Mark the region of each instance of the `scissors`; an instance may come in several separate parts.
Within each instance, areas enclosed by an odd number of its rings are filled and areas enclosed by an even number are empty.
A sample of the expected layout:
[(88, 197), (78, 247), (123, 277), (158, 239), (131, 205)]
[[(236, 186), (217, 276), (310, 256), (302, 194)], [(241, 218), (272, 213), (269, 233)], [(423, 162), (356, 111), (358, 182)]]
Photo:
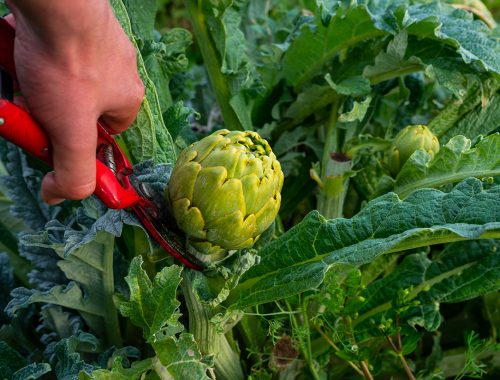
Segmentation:
[[(105, 124), (101, 121), (97, 121), (98, 134), (96, 156), (96, 186), (94, 194), (109, 208), (116, 209), (128, 209), (135, 213), (144, 227), (153, 238), (174, 257), (187, 267), (197, 270), (204, 270), (204, 264), (194, 256), (188, 253), (180, 242), (179, 236), (172, 230), (172, 226), (166, 224), (169, 217), (165, 210), (163, 197), (148, 185), (137, 180), (133, 175), (133, 169), (131, 164), (112, 136), (107, 132)], [(50, 142), (44, 130), (25, 109), (13, 103), (13, 94), (17, 87), (15, 65), (13, 61), (15, 30), (5, 19), (0, 18), (0, 136), (20, 147), (28, 153), (52, 166), (52, 162)]]

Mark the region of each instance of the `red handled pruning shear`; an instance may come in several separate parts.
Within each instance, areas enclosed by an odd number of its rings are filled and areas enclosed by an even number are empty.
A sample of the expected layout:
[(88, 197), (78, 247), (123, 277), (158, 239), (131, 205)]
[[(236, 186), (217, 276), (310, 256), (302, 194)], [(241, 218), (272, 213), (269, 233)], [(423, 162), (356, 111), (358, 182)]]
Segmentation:
[[(132, 166), (113, 138), (107, 131), (103, 123), (97, 122), (98, 134), (96, 158), (96, 188), (94, 193), (107, 207), (115, 209), (129, 209), (133, 210), (147, 231), (172, 255), (189, 268), (200, 270), (204, 267), (203, 263), (195, 257), (186, 252), (173, 233), (170, 227), (165, 224), (167, 218), (162, 206), (163, 202), (162, 196), (158, 194), (149, 186), (134, 178)], [(0, 136), (22, 148), (27, 152), (50, 165), (52, 161), (49, 139), (44, 131), (27, 111), (13, 103), (13, 91), (16, 86), (16, 76), (13, 56), (15, 31), (9, 23), (0, 17)]]

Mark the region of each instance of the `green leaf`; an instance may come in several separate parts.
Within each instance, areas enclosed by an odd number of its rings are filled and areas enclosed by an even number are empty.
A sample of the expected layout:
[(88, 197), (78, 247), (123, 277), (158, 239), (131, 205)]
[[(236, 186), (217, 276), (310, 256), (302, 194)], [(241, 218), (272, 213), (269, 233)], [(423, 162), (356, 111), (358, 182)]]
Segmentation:
[(326, 74), (325, 79), (331, 88), (337, 93), (342, 95), (361, 96), (369, 94), (371, 89), (370, 81), (364, 77), (358, 76), (350, 77), (344, 80), (337, 84), (331, 78), (330, 74)]
[(319, 24), (312, 25), (304, 23), (301, 27), (299, 36), (294, 40), (289, 48), (285, 53), (283, 67), (283, 74), (287, 82), (293, 86), (301, 86), (317, 72), (318, 72), (327, 61), (331, 59), (341, 50), (367, 39), (383, 35), (386, 33), (375, 26), (370, 13), (364, 5), (351, 7), (343, 14), (338, 12), (332, 19), (327, 28)]
[(330, 86), (326, 85), (311, 84), (310, 86), (304, 88), (303, 92), (300, 92), (295, 100), (288, 108), (285, 112), (285, 117), (293, 119), (294, 123), (299, 123), (316, 111), (317, 111), (331, 103), (337, 96)]
[(13, 216), (10, 212), (10, 208), (13, 204), (12, 200), (4, 196), (0, 196), (0, 213), (1, 217), (0, 226), (0, 237), (1, 244), (6, 245), (10, 250), (15, 251), (17, 250), (17, 240), (15, 236), (18, 233), (27, 229), (22, 220)]
[[(27, 157), (21, 149), (11, 144), (7, 144), (6, 156), (3, 162), (9, 174), (10, 175), (0, 177), (0, 185), (2, 189), (13, 203), (10, 208), (12, 216), (23, 221), (26, 226), (34, 230), (42, 229), (48, 221), (54, 219), (57, 214), (61, 211), (61, 207), (52, 207), (42, 201), (40, 194), (40, 188), (43, 175), (40, 171), (31, 167), (28, 162)], [(8, 222), (7, 217), (4, 222)]]
[(496, 133), (481, 140), (475, 147), (471, 148), (471, 141), (463, 136), (457, 136), (451, 139), (448, 144), (442, 147), (432, 160), (428, 154), (421, 150), (416, 151), (405, 164), (397, 177), (393, 191), (403, 198), (407, 197), (412, 191), (421, 188), (435, 188), (446, 184), (458, 182), (469, 177), (485, 178), (500, 175), (500, 133)]
[(318, 160), (321, 156), (321, 148), (323, 144), (311, 131), (311, 127), (297, 127), (291, 130), (283, 132), (275, 142), (273, 146), (273, 151), (277, 157), (281, 165), (283, 172), (286, 178), (290, 174), (299, 175), (301, 168), (304, 163), (304, 158), (305, 154), (303, 151), (305, 146), (315, 153), (309, 157), (312, 161), (315, 156)]
[(127, 13), (134, 17), (130, 17), (130, 25), (134, 35), (142, 42), (153, 39), (153, 32), (155, 28), (155, 20), (157, 8), (157, 0), (122, 0), (123, 4), (126, 8)]
[(240, 29), (241, 17), (237, 9), (227, 5), (220, 1), (219, 4), (215, 3), (211, 7), (206, 5), (207, 8), (212, 8), (212, 17), (206, 19), (212, 33), (213, 39), (222, 61), (221, 70), (223, 74), (237, 74), (246, 64), (247, 59), (246, 52), (246, 44), (242, 43), (245, 39), (243, 32)]
[(190, 287), (190, 291), (194, 294), (194, 298), (209, 309), (213, 310), (225, 300), (230, 292), (238, 283), (240, 279), (259, 259), (254, 249), (251, 249), (242, 254), (234, 255), (226, 260), (220, 265), (215, 266), (208, 272), (191, 271), (184, 276), (184, 282), (189, 275)]
[(164, 369), (173, 380), (196, 379), (210, 379), (206, 373), (209, 366), (202, 361), (203, 358), (194, 339), (192, 334), (181, 333), (178, 339), (171, 337), (167, 337), (158, 340), (153, 343), (153, 347), (157, 354), (157, 358), (152, 360), (159, 360)]
[(220, 1), (216, 2), (188, 0), (186, 6), (196, 39), (202, 55), (215, 96), (223, 117), (226, 128), (232, 130), (253, 130), (250, 112), (250, 99), (245, 92), (253, 86), (253, 79), (251, 75), (253, 69), (246, 53), (246, 43), (244, 34), (240, 29), (241, 17), (238, 2), (230, 2)]
[(497, 130), (499, 126), (498, 121), (500, 118), (500, 95), (496, 94), (489, 98), (485, 105), (479, 104), (471, 111), (458, 120), (456, 124), (452, 125), (445, 133), (440, 136), (440, 141), (444, 142), (456, 135), (461, 134), (471, 139), (475, 139), (481, 135), (486, 135)]
[(145, 95), (142, 106), (132, 126), (120, 135), (125, 142), (134, 162), (145, 161), (143, 160), (152, 159), (157, 163), (174, 163), (176, 158), (172, 138), (163, 122), (161, 109), (155, 85), (147, 73), (146, 67), (134, 37), (128, 14), (126, 8), (121, 0), (111, 0), (111, 4), (114, 10), (115, 15), (136, 48), (138, 72), (145, 85)]
[(13, 288), (15, 287), (14, 282), (14, 272), (9, 260), (9, 256), (4, 252), (0, 252), (0, 324), (8, 323), (8, 319), (5, 314), (4, 310), (8, 303), (10, 299), (9, 295)]
[(420, 71), (423, 67), (421, 60), (414, 56), (404, 59), (408, 44), (408, 35), (406, 31), (402, 31), (394, 37), (388, 45), (386, 51), (380, 52), (375, 58), (374, 66), (366, 66), (363, 71), (363, 76), (370, 79), (373, 84), (382, 82), (383, 81), (409, 72)]
[(80, 354), (76, 352), (77, 340), (72, 338), (63, 339), (55, 345), (55, 354), (58, 360), (58, 361), (55, 367), (55, 373), (58, 380), (71, 380), (76, 379), (81, 370), (89, 373), (95, 368), (91, 365), (86, 363), (81, 359)]
[(145, 372), (152, 370), (152, 360), (148, 359), (133, 362), (130, 368), (124, 368), (122, 363), (124, 358), (118, 355), (113, 362), (111, 370), (101, 369), (95, 370), (90, 373), (83, 371), (79, 372), (78, 379), (81, 380), (133, 380), (142, 379)]
[(168, 126), (174, 140), (176, 148), (179, 152), (181, 151), (190, 144), (197, 140), (196, 134), (193, 131), (190, 119), (194, 112), (191, 108), (184, 106), (181, 101), (175, 103), (164, 112), (163, 117), (166, 125)]
[(500, 84), (498, 81), (488, 81), (483, 84), (475, 82), (469, 86), (466, 92), (457, 100), (449, 103), (436, 117), (432, 119), (428, 126), (431, 130), (439, 139), (442, 144), (447, 142), (453, 137), (459, 134), (463, 135), (471, 139), (475, 139), (480, 135), (486, 135), (494, 131), (498, 128), (498, 121), (500, 117), (500, 95), (496, 94)]
[[(431, 14), (440, 13), (443, 15), (438, 19), (441, 23), (440, 28), (434, 29), (434, 34), (438, 39), (442, 39), (448, 44), (455, 47), (462, 58), (467, 63), (476, 62), (481, 65), (488, 71), (496, 73), (500, 73), (500, 63), (498, 59), (499, 50), (498, 43), (494, 38), (490, 37), (490, 30), (482, 21), (474, 20), (472, 14), (466, 11), (458, 10), (438, 2), (434, 2), (416, 7), (418, 12), (427, 13), (426, 17), (429, 21)], [(420, 15), (414, 19), (420, 20)]]
[[(169, 88), (171, 80), (174, 74), (186, 70), (189, 64), (188, 59), (185, 54), (187, 48), (192, 42), (192, 37), (190, 32), (185, 29), (179, 28), (174, 28), (165, 33), (158, 41), (148, 40), (145, 43), (141, 51), (149, 77), (154, 82), (160, 103), (161, 111), (165, 112), (168, 108), (172, 106), (172, 99)], [(171, 134), (170, 125), (166, 124)]]
[(114, 287), (113, 262), (114, 237), (107, 233), (99, 231), (93, 240), (77, 249), (69, 256), (64, 255), (64, 244), (56, 241), (60, 226), (56, 226), (55, 231), (50, 229), (37, 233), (25, 234), (22, 239), (24, 246), (45, 247), (54, 249), (60, 259), (57, 264), (71, 282), (67, 285), (57, 285), (46, 291), (21, 288), (15, 289), (12, 294), (13, 298), (7, 308), (12, 314), (33, 303), (46, 303), (58, 305), (78, 311), (88, 324), (99, 336), (108, 338), (108, 343), (112, 344), (121, 345), (121, 339), (117, 311), (113, 303)]
[(261, 262), (249, 270), (243, 277), (237, 287), (233, 289), (225, 304), (233, 308), (242, 308), (283, 298), (315, 288), (323, 281), (325, 273), (329, 267), (338, 263), (346, 263), (360, 265), (371, 261), (383, 253), (396, 252), (434, 244), (481, 238), (500, 237), (500, 209), (498, 205), (500, 186), (496, 186), (486, 190), (482, 188), (482, 183), (476, 179), (467, 179), (448, 193), (430, 189), (417, 190), (403, 201), (392, 192), (368, 203), (362, 211), (351, 219), (338, 219), (326, 220), (316, 212), (312, 212), (300, 223), (260, 251)]
[(0, 373), (3, 379), (10, 379), (15, 372), (27, 365), (26, 359), (22, 357), (19, 353), (12, 348), (6, 343), (0, 340)]
[(493, 292), (483, 296), (484, 305), (485, 311), (485, 315), (491, 327), (491, 336), (495, 341), (499, 335), (500, 331), (500, 292)]
[(181, 280), (180, 274), (183, 268), (175, 266), (166, 267), (156, 274), (152, 283), (142, 267), (142, 256), (137, 256), (131, 262), (128, 276), (125, 278), (130, 289), (130, 300), (125, 300), (121, 298), (116, 299), (117, 304), (122, 315), (129, 318), (137, 326), (142, 328), (145, 339), (149, 342), (154, 342), (164, 336), (171, 336), (182, 330), (182, 326), (177, 320), (179, 316), (178, 308), (180, 304), (176, 297), (177, 288)]
[(368, 97), (364, 100), (359, 102), (355, 100), (351, 110), (347, 112), (340, 114), (338, 118), (339, 121), (344, 123), (356, 121), (362, 121), (366, 114), (373, 98)]
[(33, 380), (38, 379), (44, 375), (52, 370), (50, 365), (47, 363), (33, 363), (17, 371), (13, 375), (12, 380)]
[[(476, 63), (496, 76), (500, 71), (498, 42), (490, 35), (489, 29), (481, 22), (474, 21), (471, 15), (435, 1), (427, 3), (410, 5), (405, 1), (395, 3), (396, 7), (387, 7), (387, 2), (371, 2), (369, 8), (364, 4), (354, 5), (344, 11), (338, 10), (326, 28), (318, 19), (315, 23), (302, 24), (299, 36), (293, 40), (284, 57), (284, 77), (289, 84), (295, 87), (300, 87), (321, 70), (323, 66), (344, 49), (352, 47), (361, 42), (383, 36), (405, 32), (410, 36), (439, 42), (441, 46), (455, 48), (456, 54), (466, 64)], [(398, 62), (386, 55), (380, 55), (373, 69), (373, 73), (380, 75), (387, 71), (382, 66), (392, 65), (397, 71), (408, 64), (419, 63), (411, 61), (407, 63)], [(405, 46), (396, 41), (394, 48), (399, 45), (398, 49)]]
[(383, 318), (395, 320), (394, 301), (397, 297), (399, 291), (403, 289), (407, 290), (408, 307), (401, 314), (402, 321), (412, 326), (418, 325), (432, 331), (436, 330), (440, 326), (442, 319), (439, 313), (439, 304), (461, 302), (500, 289), (500, 252), (497, 240), (482, 240), (457, 243), (447, 246), (434, 260), (430, 260), (424, 252), (407, 256), (394, 272), (368, 286), (362, 294), (367, 301), (359, 311), (359, 318), (354, 322), (358, 331), (362, 334), (373, 326), (372, 320), (376, 322)]
[(4, 0), (3, 0), (1, 1), (0, 2), (0, 16), (2, 16), (2, 17), (9, 13), (9, 10), (6, 5)]
[(155, 85), (162, 113), (172, 105), (172, 99), (169, 88), (170, 80), (174, 73), (182, 71), (186, 69), (188, 65), (188, 60), (185, 54), (185, 50), (192, 41), (191, 33), (185, 29), (179, 28), (173, 28), (160, 37), (156, 36), (159, 34), (155, 29), (155, 20), (157, 9), (157, 0), (151, 0), (144, 1), (138, 0), (125, 0), (123, 2), (130, 17), (131, 28), (141, 53), (148, 76)]

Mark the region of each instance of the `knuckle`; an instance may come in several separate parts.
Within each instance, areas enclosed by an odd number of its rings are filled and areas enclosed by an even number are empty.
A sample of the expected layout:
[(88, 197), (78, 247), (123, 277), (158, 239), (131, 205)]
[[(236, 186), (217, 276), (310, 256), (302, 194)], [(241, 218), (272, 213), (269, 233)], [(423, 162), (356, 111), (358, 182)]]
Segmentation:
[(127, 48), (126, 51), (127, 58), (134, 62), (136, 61), (137, 57), (137, 53), (135, 47), (131, 44), (133, 43), (129, 43)]
[(143, 101), (145, 93), (145, 90), (144, 85), (139, 77), (138, 75), (136, 80), (133, 86), (133, 91), (130, 92), (130, 103), (137, 109), (139, 109)]

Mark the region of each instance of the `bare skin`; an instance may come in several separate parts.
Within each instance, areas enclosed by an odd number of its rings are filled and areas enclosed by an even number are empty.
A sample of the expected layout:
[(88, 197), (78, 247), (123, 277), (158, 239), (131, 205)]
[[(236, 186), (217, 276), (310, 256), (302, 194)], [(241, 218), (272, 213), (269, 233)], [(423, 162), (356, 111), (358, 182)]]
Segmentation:
[(137, 72), (135, 49), (114, 16), (107, 0), (74, 0), (70, 1), (50, 0), (9, 0), (8, 4), (13, 14), (8, 19), (16, 27), (15, 53), (14, 57), (19, 84), (29, 110), (47, 132), (52, 144), (54, 171), (46, 175), (42, 184), (42, 199), (49, 204), (56, 204), (66, 199), (79, 200), (91, 195), (95, 188), (95, 165), (97, 132), (96, 123), (100, 117), (104, 120), (112, 133), (122, 132), (134, 121), (141, 104), (145, 91)]

